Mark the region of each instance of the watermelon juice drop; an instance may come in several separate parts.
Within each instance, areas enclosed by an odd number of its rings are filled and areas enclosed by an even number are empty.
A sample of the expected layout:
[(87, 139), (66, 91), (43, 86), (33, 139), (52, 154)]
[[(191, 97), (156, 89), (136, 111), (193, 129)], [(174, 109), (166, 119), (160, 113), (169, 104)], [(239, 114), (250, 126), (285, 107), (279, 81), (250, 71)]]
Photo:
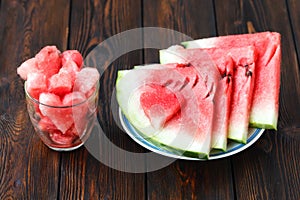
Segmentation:
[(50, 93), (42, 93), (40, 96), (39, 101), (30, 95), (27, 90), (26, 83), (25, 81), (25, 91), (27, 104), (27, 108), (30, 118), (35, 130), (43, 142), (51, 149), (59, 151), (68, 151), (76, 149), (83, 145), (88, 138), (93, 128), (97, 115), (98, 94), (99, 82), (97, 82), (96, 86), (87, 98), (86, 96), (79, 92), (72, 92), (64, 96), (62, 101), (59, 97)]

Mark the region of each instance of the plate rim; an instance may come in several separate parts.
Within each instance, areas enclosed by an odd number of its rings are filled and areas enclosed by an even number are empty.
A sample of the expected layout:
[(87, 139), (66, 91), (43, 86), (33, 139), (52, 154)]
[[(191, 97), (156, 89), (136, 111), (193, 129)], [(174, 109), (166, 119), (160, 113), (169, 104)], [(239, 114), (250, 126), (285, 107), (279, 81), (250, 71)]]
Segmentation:
[[(154, 144), (144, 139), (143, 138), (138, 132), (134, 126), (130, 123), (126, 117), (122, 112), (121, 108), (119, 106), (119, 117), (122, 127), (125, 131), (127, 135), (137, 143), (143, 147), (151, 151), (161, 155), (173, 158), (184, 160), (206, 161), (219, 159), (231, 156), (240, 152), (246, 149), (256, 142), (261, 136), (265, 130), (266, 129), (256, 128), (253, 134), (248, 138), (247, 139), (247, 143), (245, 144), (240, 143), (239, 145), (225, 152), (219, 152), (215, 154), (209, 155), (208, 159), (197, 158), (193, 157), (189, 157), (182, 155), (177, 155), (162, 149), (158, 147)], [(132, 129), (137, 134), (133, 134), (131, 130), (129, 129)], [(139, 139), (134, 135), (138, 135), (140, 139)]]

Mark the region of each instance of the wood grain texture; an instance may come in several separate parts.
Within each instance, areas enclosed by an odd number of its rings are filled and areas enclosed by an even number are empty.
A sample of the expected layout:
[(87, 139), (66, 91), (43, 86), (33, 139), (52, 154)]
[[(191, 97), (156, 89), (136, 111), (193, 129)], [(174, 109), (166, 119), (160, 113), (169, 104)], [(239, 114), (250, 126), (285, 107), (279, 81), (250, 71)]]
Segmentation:
[[(166, 48), (171, 45), (177, 44), (181, 41), (185, 41), (187, 36), (194, 39), (205, 37), (215, 36), (216, 34), (214, 15), (214, 10), (212, 1), (202, 1), (167, 0), (161, 0), (163, 1), (153, 0), (155, 1), (144, 0), (143, 7), (144, 8), (143, 15), (143, 25), (146, 27), (156, 27), (165, 28), (177, 31), (184, 36), (172, 36), (172, 34), (163, 34), (167, 31), (162, 30), (162, 33), (160, 34), (161, 42), (160, 46), (163, 48)], [(149, 63), (158, 62), (158, 53), (157, 49), (144, 49), (145, 63)], [(145, 35), (145, 40), (147, 43), (147, 38)]]
[(291, 23), (292, 27), (293, 34), (294, 38), (295, 46), (296, 44), (298, 58), (298, 62), (300, 62), (300, 38), (300, 19), (298, 15), (299, 15), (300, 6), (300, 2), (296, 0), (287, 0), (287, 4)]
[[(148, 173), (147, 176), (148, 199), (233, 199), (234, 197), (230, 159), (222, 159), (224, 160), (214, 161), (206, 163), (197, 162), (177, 161), (168, 167), (160, 170), (156, 172)], [(161, 1), (144, 1), (144, 26), (164, 27), (175, 30), (195, 38), (202, 38), (216, 35), (214, 15), (214, 8), (211, 1), (184, 1), (165, 0)], [(158, 57), (157, 50), (145, 50), (145, 62), (158, 62)], [(167, 38), (161, 37), (161, 43), (164, 43)]]
[[(115, 0), (107, 1), (85, 1), (77, 0), (72, 2), (72, 9), (70, 23), (70, 33), (68, 49), (78, 49), (85, 57), (92, 54), (91, 59), (92, 66), (97, 68), (101, 73), (100, 88), (99, 93), (100, 97), (98, 107), (98, 115), (99, 123), (106, 136), (114, 144), (123, 149), (134, 152), (143, 152), (143, 149), (129, 138), (121, 129), (118, 125), (118, 119), (113, 118), (118, 110), (111, 106), (111, 101), (114, 100), (114, 90), (116, 77), (118, 69), (123, 69), (130, 68), (142, 62), (142, 51), (134, 51), (122, 56), (106, 66), (98, 66), (97, 64), (104, 62), (115, 53), (107, 46), (103, 47), (102, 51), (94, 53), (93, 49), (99, 44), (108, 38), (120, 32), (141, 26), (141, 5), (139, 0), (131, 0), (119, 1)], [(87, 149), (83, 147), (75, 152), (63, 154), (62, 158), (60, 188), (60, 197), (63, 199), (143, 199), (145, 195), (144, 184), (145, 183), (144, 174), (125, 173), (113, 169), (106, 166), (95, 158)], [(127, 164), (134, 166), (135, 164), (133, 160), (126, 160), (126, 163), (122, 161), (121, 154), (114, 155), (110, 154), (105, 144), (99, 144), (99, 151), (104, 154), (111, 160), (120, 158), (120, 162), (114, 163), (120, 168)], [(96, 133), (90, 140), (99, 140), (98, 135)], [(102, 52), (104, 52), (103, 56), (97, 54)], [(99, 58), (104, 60), (97, 60)]]
[(40, 48), (48, 44), (55, 44), (61, 48), (66, 48), (67, 34), (67, 30), (69, 5), (68, 1), (2, 1), (1, 2), (0, 18), (1, 20), (0, 27), (0, 38), (1, 42), (0, 51), (0, 58), (1, 62), (0, 71), (0, 152), (0, 199), (35, 199), (38, 197), (46, 197), (54, 200), (57, 196), (58, 188), (60, 157), (59, 153), (51, 151), (41, 142), (38, 136), (34, 131), (27, 113), (24, 95), (23, 83), (16, 73), (17, 66), (26, 59), (33, 56)]
[(295, 188), (300, 188), (299, 181), (299, 152), (300, 141), (295, 132), (299, 132), (298, 126), (299, 126), (300, 115), (298, 111), (300, 109), (299, 98), (300, 93), (299, 72), (295, 47), (293, 43), (292, 31), (290, 26), (287, 9), (285, 1), (271, 1), (267, 0), (263, 1), (253, 1), (233, 0), (225, 1), (215, 0), (218, 35), (223, 35), (249, 32), (247, 24), (251, 23), (256, 31), (275, 31), (281, 33), (282, 39), (282, 55), (280, 105), (279, 127), (278, 131), (265, 131), (264, 135), (250, 148), (232, 158), (237, 199), (299, 199), (299, 192), (295, 192)]
[(188, 161), (177, 161), (168, 167), (155, 172), (147, 173), (148, 199), (213, 199), (233, 199), (234, 196), (231, 179), (230, 159), (224, 159), (223, 160), (204, 162), (194, 161), (196, 162)]

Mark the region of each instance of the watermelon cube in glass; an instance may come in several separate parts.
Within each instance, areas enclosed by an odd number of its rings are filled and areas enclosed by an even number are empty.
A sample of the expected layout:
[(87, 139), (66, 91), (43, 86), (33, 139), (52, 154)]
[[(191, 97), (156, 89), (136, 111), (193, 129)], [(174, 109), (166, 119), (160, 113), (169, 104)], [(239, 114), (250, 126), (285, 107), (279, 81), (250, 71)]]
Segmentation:
[(27, 109), (32, 123), (41, 140), (50, 148), (57, 151), (70, 151), (78, 148), (83, 145), (88, 138), (93, 128), (97, 116), (96, 115), (98, 100), (99, 81), (97, 81), (93, 93), (86, 97), (86, 95), (79, 92), (70, 92), (65, 99), (60, 96), (48, 91), (43, 92), (39, 95), (39, 99), (33, 97), (28, 90), (27, 83), (26, 81), (24, 85), (27, 104)]

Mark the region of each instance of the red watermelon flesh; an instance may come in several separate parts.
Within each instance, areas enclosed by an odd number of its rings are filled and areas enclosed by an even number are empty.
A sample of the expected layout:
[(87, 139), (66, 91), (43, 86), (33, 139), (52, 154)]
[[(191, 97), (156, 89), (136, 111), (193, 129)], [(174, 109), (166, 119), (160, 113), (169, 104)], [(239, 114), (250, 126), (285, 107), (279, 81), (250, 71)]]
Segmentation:
[[(216, 68), (216, 66), (210, 62), (212, 60), (202, 57), (203, 65), (203, 69), (201, 71), (199, 62), (200, 61), (196, 59), (189, 63), (181, 64), (175, 63), (165, 64), (160, 66), (168, 68), (173, 69), (180, 74), (183, 78), (180, 80), (173, 80), (169, 86), (175, 87), (188, 85), (191, 90), (190, 94), (185, 98), (191, 98), (194, 96), (201, 101), (205, 99), (213, 100), (214, 94), (216, 90), (215, 88), (219, 79), (219, 74), (217, 70), (212, 70), (212, 68)], [(195, 123), (199, 123), (198, 119), (193, 119)], [(197, 67), (192, 64), (197, 64)], [(190, 58), (183, 58), (187, 60)], [(202, 51), (198, 54), (201, 55)], [(210, 74), (207, 73), (211, 70)], [(148, 69), (151, 69), (151, 65)], [(155, 65), (154, 68), (158, 68)], [(172, 89), (175, 90), (175, 88)]]
[(30, 95), (31, 96), (36, 99), (39, 99), (39, 95), (43, 92), (47, 91), (47, 80), (46, 76), (40, 73), (31, 73), (27, 75), (27, 79), (26, 88), (27, 91)]
[[(66, 147), (70, 147), (68, 146), (72, 145), (73, 141), (77, 138), (78, 138), (78, 137), (72, 134), (64, 134), (58, 130), (54, 131), (53, 131), (49, 133), (49, 136), (54, 143), (61, 145), (66, 145)], [(55, 146), (54, 144), (53, 146)]]
[(260, 128), (267, 128), (276, 129), (277, 125), (278, 115), (279, 89), (280, 83), (280, 64), (281, 60), (280, 41), (280, 34), (275, 32), (260, 32), (262, 33), (222, 36), (218, 37), (201, 39), (184, 43), (182, 44), (188, 48), (217, 48), (226, 49), (238, 47), (243, 47), (253, 45), (257, 51), (256, 72), (257, 70), (255, 81), (253, 99), (250, 116), (250, 125)]
[(61, 55), (62, 59), (62, 65), (65, 65), (65, 63), (71, 60), (72, 61), (76, 63), (78, 70), (80, 70), (83, 64), (83, 58), (79, 51), (75, 50), (68, 50), (64, 51)]
[(48, 132), (50, 131), (57, 130), (56, 126), (52, 123), (51, 119), (45, 116), (43, 117), (42, 117), (38, 124), (39, 129), (42, 131)]
[(71, 80), (72, 85), (74, 85), (77, 74), (80, 71), (77, 65), (74, 61), (70, 60), (69, 60), (65, 62), (59, 72), (60, 73), (68, 73), (71, 77), (72, 82)]
[[(199, 49), (195, 50), (196, 49), (187, 50), (183, 49), (181, 50), (176, 50), (176, 54), (186, 61), (190, 66), (194, 67), (196, 73), (203, 82), (205, 87), (207, 88), (207, 91), (206, 96), (210, 96), (208, 97), (212, 99), (214, 98), (214, 94), (216, 90), (217, 83), (221, 78), (216, 65), (212, 59), (210, 58), (208, 53), (204, 50)], [(201, 86), (201, 84), (198, 85)]]
[(72, 125), (73, 123), (73, 119), (72, 110), (69, 108), (62, 108), (63, 105), (61, 101), (60, 97), (52, 93), (41, 93), (39, 99), (40, 104), (39, 107), (40, 110), (43, 115), (48, 117), (57, 128), (60, 131), (64, 134)]
[(55, 47), (57, 46), (47, 46), (43, 48), (35, 55), (37, 56), (35, 56), (37, 63), (37, 67), (39, 71), (48, 77), (50, 77), (58, 72), (62, 65), (61, 66), (61, 62), (60, 51)]
[(143, 87), (140, 97), (140, 102), (143, 109), (146, 115), (150, 120), (154, 128), (159, 129), (159, 128), (164, 126), (165, 123), (173, 117), (173, 115), (177, 113), (180, 109), (180, 104), (175, 94), (171, 92), (168, 88), (162, 85), (152, 84), (148, 84)]
[(63, 96), (71, 91), (73, 86), (72, 82), (72, 78), (70, 74), (62, 71), (63, 72), (61, 72), (50, 77), (49, 82), (49, 84), (48, 91), (57, 95), (62, 96)]
[(73, 93), (66, 94), (63, 99), (62, 104), (65, 106), (76, 105), (69, 109), (73, 119), (74, 124), (74, 128), (73, 130), (76, 135), (80, 134), (84, 132), (85, 126), (87, 123), (88, 118), (87, 115), (89, 110), (88, 107), (88, 102), (86, 102), (87, 98), (86, 98), (85, 94), (84, 94), (80, 92), (71, 92)]
[(86, 67), (84, 68), (82, 68), (77, 74), (76, 79), (74, 85), (74, 91), (79, 91), (85, 94), (89, 93), (89, 91), (93, 89), (97, 83), (100, 77), (98, 70), (96, 68)]
[(27, 78), (28, 74), (33, 73), (34, 73), (38, 72), (37, 63), (37, 62), (36, 58), (31, 58), (27, 60), (20, 65), (17, 69), (17, 75), (18, 73), (23, 80), (27, 80)]

